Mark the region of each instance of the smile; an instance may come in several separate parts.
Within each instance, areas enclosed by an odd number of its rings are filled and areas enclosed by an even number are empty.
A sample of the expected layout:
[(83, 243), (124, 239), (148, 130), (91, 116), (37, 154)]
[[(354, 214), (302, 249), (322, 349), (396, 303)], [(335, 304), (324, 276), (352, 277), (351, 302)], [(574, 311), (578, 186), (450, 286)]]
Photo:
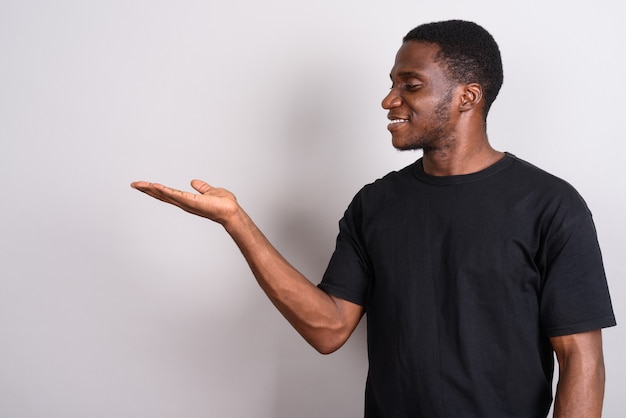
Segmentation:
[(410, 121), (407, 119), (403, 119), (397, 118), (395, 119), (390, 119), (390, 121), (387, 127), (388, 130), (393, 133), (395, 131), (402, 129), (404, 124)]

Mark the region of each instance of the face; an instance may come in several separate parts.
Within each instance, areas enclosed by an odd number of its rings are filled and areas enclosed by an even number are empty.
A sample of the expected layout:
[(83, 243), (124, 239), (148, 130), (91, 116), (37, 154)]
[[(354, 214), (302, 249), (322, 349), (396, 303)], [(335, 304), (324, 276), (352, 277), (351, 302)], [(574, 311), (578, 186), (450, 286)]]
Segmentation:
[(436, 44), (409, 41), (404, 43), (397, 53), (395, 62), (390, 75), (392, 83), (391, 92), (382, 100), (382, 106), (389, 111), (388, 118), (391, 122), (388, 126), (394, 147), (401, 150), (422, 149), (426, 151), (448, 147), (455, 141), (455, 122), (452, 107), (453, 99), (458, 86), (449, 79), (435, 58), (439, 49)]

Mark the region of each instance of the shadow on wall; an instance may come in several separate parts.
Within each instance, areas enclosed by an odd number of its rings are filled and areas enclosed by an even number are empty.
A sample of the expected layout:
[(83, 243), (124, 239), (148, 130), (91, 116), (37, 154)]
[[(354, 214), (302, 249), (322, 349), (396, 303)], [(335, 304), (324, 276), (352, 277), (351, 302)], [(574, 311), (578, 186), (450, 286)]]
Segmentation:
[[(349, 104), (329, 94), (341, 81), (336, 77), (318, 72), (301, 77), (310, 81), (304, 90), (301, 85), (291, 91), (286, 109), (283, 158), (277, 158), (276, 164), (281, 166), (281, 178), (278, 186), (281, 192), (276, 202), (273, 230), (276, 244), (287, 258), (314, 283), (319, 283), (333, 251), (338, 230), (337, 223), (355, 192), (350, 177), (346, 175), (350, 167), (356, 167), (355, 142), (359, 139), (344, 118)], [(276, 383), (276, 417), (317, 418), (321, 416), (362, 416), (367, 362), (364, 319), (345, 346), (331, 356), (322, 356), (309, 347), (295, 331), (289, 330), (295, 337), (285, 335), (278, 348)]]

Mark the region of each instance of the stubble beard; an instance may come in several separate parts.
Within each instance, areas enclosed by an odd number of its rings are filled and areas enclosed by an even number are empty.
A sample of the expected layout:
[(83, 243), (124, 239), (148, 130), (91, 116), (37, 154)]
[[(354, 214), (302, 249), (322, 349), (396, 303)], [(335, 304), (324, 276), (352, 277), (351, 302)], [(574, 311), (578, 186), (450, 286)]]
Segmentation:
[(410, 137), (406, 144), (400, 145), (396, 147), (399, 151), (422, 150), (426, 153), (439, 150), (444, 150), (451, 147), (455, 140), (452, 129), (449, 125), (451, 103), (453, 92), (451, 87), (440, 100), (433, 111), (431, 118), (431, 125), (420, 132), (415, 133), (414, 136)]

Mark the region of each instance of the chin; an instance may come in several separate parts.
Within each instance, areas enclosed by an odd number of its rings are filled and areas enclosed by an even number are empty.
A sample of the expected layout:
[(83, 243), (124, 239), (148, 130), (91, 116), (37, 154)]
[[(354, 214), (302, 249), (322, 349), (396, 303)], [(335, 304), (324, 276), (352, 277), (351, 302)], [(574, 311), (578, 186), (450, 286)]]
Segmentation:
[(425, 148), (424, 144), (411, 141), (405, 141), (398, 139), (392, 138), (392, 143), (393, 147), (400, 151), (404, 151), (419, 150)]

